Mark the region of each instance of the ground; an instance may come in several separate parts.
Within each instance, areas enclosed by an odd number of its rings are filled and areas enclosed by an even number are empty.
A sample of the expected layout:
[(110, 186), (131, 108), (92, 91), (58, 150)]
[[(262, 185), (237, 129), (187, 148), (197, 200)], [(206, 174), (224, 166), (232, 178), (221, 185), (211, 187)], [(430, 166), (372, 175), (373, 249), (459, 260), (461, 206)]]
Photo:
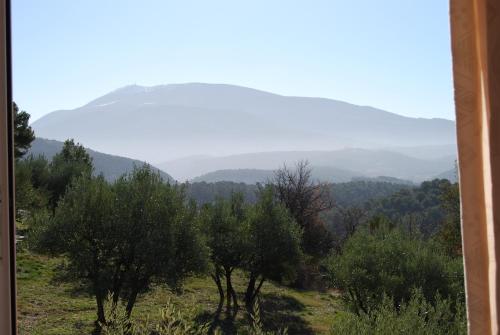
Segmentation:
[[(52, 258), (21, 251), (18, 255), (18, 291), (19, 331), (20, 335), (78, 335), (91, 333), (96, 314), (95, 302), (93, 298), (80, 290), (74, 285), (60, 278), (58, 269), (64, 260), (60, 258)], [(262, 289), (262, 298), (261, 317), (266, 328), (288, 327), (289, 334), (328, 334), (334, 317), (341, 304), (338, 296), (331, 292), (304, 291), (296, 290), (270, 283), (265, 283)], [(196, 314), (200, 320), (207, 320), (217, 308), (218, 294), (215, 284), (208, 278), (191, 278), (185, 282), (183, 293), (178, 295), (161, 286), (156, 286), (148, 293), (141, 296), (131, 316), (134, 318), (155, 320), (158, 316), (159, 309), (169, 300), (182, 309), (194, 306)], [(245, 313), (241, 310), (234, 326), (224, 326), (228, 333), (233, 333), (246, 322)], [(235, 277), (235, 288), (239, 293), (244, 292), (245, 276), (239, 272)]]

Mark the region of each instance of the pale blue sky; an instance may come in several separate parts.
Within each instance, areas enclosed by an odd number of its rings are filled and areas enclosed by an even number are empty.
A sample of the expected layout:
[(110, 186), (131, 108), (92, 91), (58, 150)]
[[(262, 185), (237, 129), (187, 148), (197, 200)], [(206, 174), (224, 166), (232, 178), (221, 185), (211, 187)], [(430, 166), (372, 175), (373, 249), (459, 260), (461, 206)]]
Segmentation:
[(75, 108), (116, 88), (130, 84), (151, 85), (188, 82), (226, 83), (247, 86), (286, 95), (315, 96), (326, 97), (363, 105), (369, 105), (400, 114), (418, 117), (437, 117), (454, 119), (448, 15), (448, 0), (281, 0), (197, 0), (138, 0), (134, 1), (118, 0), (13, 0), (13, 33), (14, 97), (20, 106), (32, 114), (34, 119), (54, 110)]

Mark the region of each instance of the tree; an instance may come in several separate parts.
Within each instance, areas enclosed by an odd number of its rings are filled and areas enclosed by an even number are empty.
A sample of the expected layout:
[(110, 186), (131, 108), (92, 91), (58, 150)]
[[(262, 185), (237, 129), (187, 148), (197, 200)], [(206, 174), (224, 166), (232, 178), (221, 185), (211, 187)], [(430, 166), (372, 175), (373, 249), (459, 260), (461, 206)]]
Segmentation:
[(440, 232), (440, 239), (448, 253), (453, 256), (462, 256), (462, 250), (461, 228), (460, 205), (460, 196), (458, 183), (455, 183), (446, 188), (442, 196), (442, 208), (445, 213), (445, 217), (443, 225)]
[(30, 114), (25, 111), (19, 111), (17, 104), (13, 101), (14, 123), (14, 152), (15, 158), (20, 158), (25, 155), (31, 146), (31, 144), (35, 138), (34, 132), (29, 124)]
[(362, 225), (366, 221), (367, 215), (366, 210), (356, 206), (344, 208), (345, 207), (339, 207), (337, 211), (338, 215), (336, 216), (335, 225), (331, 229), (335, 231), (336, 238), (335, 249), (339, 254), (342, 248), (345, 243)]
[(49, 166), (50, 173), (47, 187), (50, 193), (50, 198), (49, 202), (52, 209), (56, 207), (58, 201), (64, 194), (67, 188), (74, 179), (83, 176), (90, 177), (93, 169), (91, 157), (88, 154), (83, 146), (79, 144), (75, 144), (74, 139), (65, 140), (62, 150), (54, 156)]
[(45, 208), (47, 204), (47, 192), (45, 188), (46, 185), (40, 185), (37, 180), (42, 176), (38, 175), (41, 171), (35, 168), (39, 165), (39, 159), (35, 159), (31, 156), (26, 159), (20, 159), (15, 161), (16, 167), (15, 171), (16, 187), (16, 210), (28, 211)]
[(130, 316), (138, 294), (148, 290), (153, 280), (163, 282), (175, 289), (180, 288), (183, 279), (189, 274), (204, 272), (206, 268), (206, 249), (202, 241), (196, 218), (196, 207), (192, 204), (187, 207), (184, 192), (177, 186), (164, 183), (159, 174), (154, 172), (148, 165), (141, 168), (136, 168), (131, 173), (120, 178), (113, 187), (115, 194), (115, 203), (114, 218), (119, 238), (115, 246), (119, 256), (115, 261), (115, 271), (112, 283), (112, 291), (116, 302), (120, 296), (127, 302), (126, 310)]
[(186, 276), (192, 273), (204, 271), (206, 253), (196, 221), (196, 211), (194, 206), (186, 204), (184, 194), (178, 187), (163, 183), (162, 178), (147, 165), (122, 177), (113, 185), (109, 185), (102, 176), (96, 177), (81, 176), (73, 180), (55, 211), (55, 216), (40, 238), (45, 242), (46, 250), (67, 255), (70, 269), (74, 276), (85, 283), (96, 298), (98, 323), (105, 323), (104, 299), (110, 291), (115, 304), (121, 299), (126, 303), (126, 311), (129, 316), (135, 304), (138, 294), (147, 290), (154, 281), (164, 283), (177, 290)]
[(112, 289), (111, 285), (116, 266), (115, 260), (118, 256), (115, 249), (115, 245), (119, 240), (119, 233), (113, 219), (113, 203), (114, 195), (110, 187), (102, 177), (88, 178), (82, 176), (74, 181), (61, 201), (55, 212), (55, 216), (42, 236), (44, 247), (47, 250), (66, 254), (69, 261), (69, 269), (75, 277), (84, 281), (95, 296), (97, 307), (97, 317), (99, 322), (105, 322), (104, 301), (108, 291)]
[[(238, 307), (237, 296), (232, 284), (232, 274), (235, 269), (242, 266), (246, 250), (245, 222), (247, 210), (244, 204), (242, 193), (233, 193), (229, 201), (218, 198), (214, 204), (206, 205), (203, 209), (201, 217), (204, 225), (207, 237), (207, 241), (210, 251), (210, 258), (213, 265), (211, 276), (218, 288), (219, 294), (219, 306), (215, 316), (218, 317), (222, 308), (225, 296), (226, 298), (226, 311), (229, 317), (231, 314), (231, 303), (233, 306), (233, 318), (237, 315)], [(226, 281), (226, 288), (225, 293), (222, 284), (222, 276)]]
[(301, 230), (285, 206), (277, 201), (272, 187), (268, 186), (260, 191), (258, 202), (250, 210), (245, 234), (248, 239), (248, 249), (245, 259), (245, 268), (250, 276), (245, 295), (245, 302), (248, 310), (251, 310), (263, 284), (267, 280), (279, 281), (288, 280), (293, 280), (302, 256), (300, 245), (301, 237)]
[(296, 166), (294, 171), (290, 170), (285, 166), (275, 172), (274, 185), (276, 189), (276, 195), (281, 202), (285, 205), (299, 226), (303, 229), (302, 246), (305, 253), (315, 256), (321, 256), (325, 254), (330, 250), (332, 239), (324, 223), (320, 218), (319, 214), (333, 207), (329, 192), (328, 186), (320, 183), (314, 183), (311, 179), (311, 170), (307, 161), (299, 161)]
[(325, 263), (332, 285), (342, 291), (344, 299), (356, 314), (365, 313), (369, 314), (379, 306), (383, 299), (384, 294), (389, 296), (396, 305), (409, 300), (413, 288), (421, 288), (426, 301), (433, 302), (437, 292), (445, 298), (455, 300), (463, 295), (463, 277), (462, 260), (451, 258), (441, 251), (440, 246), (409, 235), (401, 229), (391, 228), (383, 219), (371, 220), (377, 223), (372, 225), (371, 229), (363, 229), (358, 231), (346, 242), (341, 255), (331, 256)]
[(405, 301), (395, 308), (394, 302), (390, 297), (385, 296), (381, 304), (371, 313), (358, 315), (351, 313), (347, 313), (337, 318), (333, 323), (332, 334), (349, 334), (372, 335), (401, 334), (428, 335), (453, 335), (467, 334), (467, 321), (465, 308), (465, 304), (461, 300), (455, 301), (446, 300), (437, 295), (434, 304), (429, 303), (422, 294), (421, 290), (414, 290), (409, 301)]

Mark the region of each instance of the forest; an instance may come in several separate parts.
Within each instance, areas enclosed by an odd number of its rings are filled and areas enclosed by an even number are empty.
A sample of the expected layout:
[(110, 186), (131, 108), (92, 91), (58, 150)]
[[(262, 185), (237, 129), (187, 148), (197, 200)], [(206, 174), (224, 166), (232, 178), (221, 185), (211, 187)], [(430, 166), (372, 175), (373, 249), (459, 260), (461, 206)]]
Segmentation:
[(299, 161), (293, 166), (282, 166), (266, 183), (251, 185), (227, 182), (178, 183), (164, 178), (150, 166), (142, 165), (112, 181), (95, 174), (92, 160), (81, 144), (69, 139), (52, 159), (26, 154), (35, 136), (28, 124), (29, 114), (15, 107), (16, 190), (19, 311), (20, 334), (137, 334), (466, 334), (466, 324), (460, 225), (459, 186), (444, 179), (435, 179), (416, 185), (360, 180), (342, 183), (315, 182), (307, 161)]

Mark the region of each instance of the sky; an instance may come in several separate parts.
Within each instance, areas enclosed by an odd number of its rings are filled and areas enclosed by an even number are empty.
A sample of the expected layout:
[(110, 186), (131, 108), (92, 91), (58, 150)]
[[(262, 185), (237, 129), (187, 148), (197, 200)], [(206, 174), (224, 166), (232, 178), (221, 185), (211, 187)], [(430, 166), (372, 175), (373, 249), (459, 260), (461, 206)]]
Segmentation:
[(448, 8), (448, 0), (209, 0), (140, 0), (87, 0), (83, 1), (53, 0), (13, 0), (13, 85), (15, 101), (36, 120), (45, 114), (58, 109), (73, 109), (122, 86), (133, 84), (150, 86), (173, 83), (198, 82), (235, 84), (286, 95), (325, 97), (379, 108), (406, 116), (454, 119)]

